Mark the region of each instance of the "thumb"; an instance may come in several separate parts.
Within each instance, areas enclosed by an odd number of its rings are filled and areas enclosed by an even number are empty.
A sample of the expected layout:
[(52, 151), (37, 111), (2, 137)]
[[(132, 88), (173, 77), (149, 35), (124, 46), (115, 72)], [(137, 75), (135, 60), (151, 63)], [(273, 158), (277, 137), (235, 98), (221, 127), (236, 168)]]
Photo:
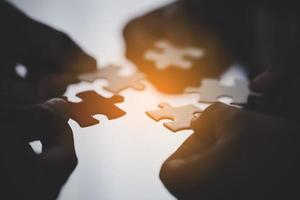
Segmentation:
[(250, 89), (255, 92), (266, 94), (267, 93), (271, 93), (276, 92), (276, 93), (281, 90), (288, 85), (292, 83), (291, 82), (283, 81), (286, 80), (293, 81), (296, 77), (298, 73), (294, 72), (285, 68), (270, 68), (265, 71), (252, 80), (250, 84)]
[(275, 82), (276, 84), (276, 79), (274, 75), (271, 71), (268, 70), (264, 72), (263, 73), (258, 75), (253, 81), (251, 81), (250, 85), (250, 89), (255, 92), (261, 93), (265, 93), (270, 92), (274, 87)]
[(14, 133), (15, 136), (26, 142), (44, 139), (50, 136), (55, 133), (59, 130), (61, 126), (67, 123), (68, 117), (68, 103), (61, 99), (53, 99), (40, 104), (30, 105), (1, 105), (0, 107), (1, 113), (0, 111), (1, 126), (3, 127), (3, 131), (10, 133)]
[(42, 154), (38, 155), (38, 168), (36, 171), (39, 175), (40, 179), (42, 183), (40, 191), (43, 194), (48, 194), (45, 196), (52, 196), (56, 198), (61, 188), (67, 180), (69, 176), (75, 168), (77, 164), (77, 157), (75, 152), (73, 136), (72, 131), (68, 124), (67, 124), (59, 130), (55, 136), (51, 137), (47, 140), (42, 140), (43, 150)]
[(70, 110), (69, 104), (62, 98), (53, 98), (41, 104), (39, 104), (39, 106), (51, 112), (55, 115), (57, 115), (63, 118), (68, 118), (69, 108)]
[[(222, 165), (228, 152), (226, 147), (225, 141), (221, 141), (208, 148), (204, 147), (201, 152), (201, 150), (184, 158), (168, 159), (163, 165), (161, 169), (160, 176), (161, 179), (169, 191), (174, 195), (180, 199), (197, 199), (201, 196), (201, 199), (220, 199), (220, 194), (224, 194), (228, 188), (225, 183), (228, 178), (223, 175), (222, 170)], [(206, 144), (198, 146), (206, 146)], [(184, 144), (189, 146), (189, 143)]]
[[(57, 134), (61, 128), (65, 126), (69, 118), (68, 114), (69, 112), (69, 105), (64, 99), (60, 98), (54, 98), (40, 104), (33, 106), (31, 111), (28, 112), (30, 112), (34, 115), (37, 120), (39, 124), (35, 126), (33, 132), (38, 133), (37, 137), (43, 137), (37, 139), (43, 139), (54, 136), (53, 135), (53, 134)], [(34, 121), (30, 121), (29, 120), (28, 125), (33, 125)]]
[(176, 196), (185, 195), (195, 187), (198, 186), (204, 186), (206, 181), (211, 173), (217, 165), (221, 157), (222, 153), (220, 144), (216, 145), (215, 143), (204, 141), (204, 142), (195, 134), (194, 134), (188, 138), (177, 151), (166, 160), (161, 169), (160, 174), (160, 178), (167, 188), (172, 193)]

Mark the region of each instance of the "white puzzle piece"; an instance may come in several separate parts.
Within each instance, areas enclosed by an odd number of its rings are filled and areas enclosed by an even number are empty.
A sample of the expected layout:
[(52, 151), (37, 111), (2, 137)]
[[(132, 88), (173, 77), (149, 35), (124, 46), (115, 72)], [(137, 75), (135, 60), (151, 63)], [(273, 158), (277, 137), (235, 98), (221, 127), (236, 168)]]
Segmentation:
[(168, 42), (163, 40), (161, 41), (156, 42), (155, 46), (158, 50), (150, 50), (145, 53), (145, 59), (149, 60), (154, 62), (157, 68), (161, 70), (165, 69), (169, 67), (176, 67), (184, 69), (188, 69), (192, 67), (193, 61), (190, 59), (198, 59), (203, 57), (204, 55), (204, 50), (200, 48), (192, 47), (179, 48), (174, 46)]
[(192, 128), (191, 127), (191, 121), (195, 116), (195, 114), (200, 113), (203, 111), (199, 108), (195, 106), (190, 104), (188, 105), (176, 107), (172, 107), (172, 106), (166, 103), (162, 103), (158, 106), (162, 109), (158, 110), (148, 111), (146, 112), (148, 116), (157, 121), (164, 119), (169, 119), (173, 121), (171, 122), (166, 122), (165, 121), (164, 126), (174, 132), (175, 132)]
[(236, 80), (234, 81), (234, 85), (230, 86), (225, 86), (221, 84), (218, 80), (212, 79), (204, 79), (201, 84), (200, 88), (188, 88), (187, 87), (186, 92), (191, 93), (200, 93), (200, 97), (199, 102), (208, 103), (212, 103), (217, 102), (219, 98), (224, 97), (231, 97), (232, 99), (232, 104), (243, 104), (247, 103), (248, 97), (251, 93), (252, 94), (249, 88), (249, 82), (245, 80)]
[(120, 69), (122, 68), (114, 65), (109, 65), (109, 66), (102, 68), (101, 68), (95, 72), (88, 73), (80, 75), (79, 78), (80, 80), (85, 81), (91, 82), (97, 79), (104, 79), (108, 80), (108, 85), (103, 88), (107, 90), (114, 93), (118, 93), (123, 90), (129, 88), (133, 88), (137, 90), (142, 90), (146, 87), (141, 82), (141, 80), (144, 79), (144, 75), (141, 73), (137, 72), (128, 76), (126, 76), (120, 75)]

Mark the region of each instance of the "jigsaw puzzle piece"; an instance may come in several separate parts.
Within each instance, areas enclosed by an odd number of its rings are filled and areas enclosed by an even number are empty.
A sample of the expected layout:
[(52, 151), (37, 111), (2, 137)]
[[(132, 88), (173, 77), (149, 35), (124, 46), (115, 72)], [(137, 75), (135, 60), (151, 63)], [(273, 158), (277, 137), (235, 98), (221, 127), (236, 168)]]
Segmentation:
[[(155, 51), (148, 51), (147, 53), (146, 51), (145, 57), (146, 59), (154, 62), (157, 69), (161, 70), (165, 69), (169, 67), (177, 67), (183, 69), (187, 69), (191, 67), (191, 62), (187, 60), (183, 60), (182, 58), (175, 55), (169, 54), (162, 54)], [(172, 60), (171, 62), (169, 61)]]
[(100, 122), (92, 116), (100, 114), (106, 115), (108, 119), (115, 119), (120, 117), (126, 114), (126, 112), (125, 112), (116, 106), (115, 103), (119, 103), (124, 101), (124, 97), (117, 95), (113, 96), (110, 98), (106, 98), (100, 95), (94, 91), (87, 91), (79, 93), (75, 96), (77, 96), (82, 99), (82, 101), (77, 103), (71, 102), (69, 102), (70, 108), (70, 118), (77, 122), (81, 127), (86, 127), (98, 124)]
[[(175, 7), (176, 12), (167, 12), (173, 10), (171, 5), (136, 18), (128, 23), (123, 30), (123, 36), (125, 40), (125, 56), (133, 63), (147, 76), (147, 80), (161, 92), (176, 94), (183, 93), (185, 88), (198, 86), (202, 78), (207, 77), (217, 77), (223, 73), (230, 66), (234, 60), (232, 56), (224, 44), (218, 33), (203, 25), (203, 26), (196, 23), (185, 23), (190, 20), (183, 8)], [(194, 59), (194, 55), (198, 57), (198, 53), (191, 56), (187, 56), (186, 60), (192, 64), (185, 64), (185, 69), (175, 66), (163, 68), (167, 65), (165, 63), (157, 65), (152, 59), (147, 59), (146, 52), (153, 51), (160, 54), (164, 48), (170, 47), (161, 42), (166, 42), (179, 49), (193, 47), (200, 49), (204, 52), (204, 56)], [(174, 55), (171, 59), (175, 59)]]
[(168, 49), (173, 48), (173, 45), (172, 45), (168, 42), (165, 40), (160, 40), (158, 41), (157, 41), (155, 45), (157, 48), (164, 49)]
[(85, 112), (85, 109), (74, 105), (71, 105), (71, 112), (68, 114), (70, 114), (70, 118), (77, 122), (80, 126), (81, 127), (87, 127), (95, 125), (99, 123), (99, 120), (96, 119), (92, 117), (93, 116), (89, 113)]
[(165, 127), (174, 132), (175, 132), (192, 128), (191, 127), (191, 121), (197, 113), (201, 113), (202, 111), (201, 109), (193, 105), (188, 105), (176, 107), (172, 107), (172, 106), (166, 103), (161, 103), (163, 104), (159, 104), (160, 110), (147, 111), (146, 114), (150, 117), (156, 121), (158, 121), (164, 119), (168, 119), (173, 121), (171, 122), (165, 122), (164, 125)]
[(78, 76), (79, 80), (83, 81), (92, 82), (98, 79), (105, 79), (109, 80), (116, 76), (119, 72), (121, 68), (121, 67), (113, 65), (108, 65), (107, 67), (101, 68), (94, 72), (85, 73)]
[(191, 47), (179, 48), (174, 46), (168, 42), (163, 40), (161, 41), (157, 41), (155, 45), (157, 49), (155, 50), (150, 50), (145, 53), (145, 59), (149, 60), (154, 62), (157, 68), (161, 70), (165, 69), (169, 67), (175, 67), (183, 69), (188, 69), (192, 67), (193, 61), (190, 59), (199, 59), (204, 56), (204, 50), (200, 48)]
[(144, 75), (140, 73), (136, 73), (129, 76), (120, 76), (112, 81), (110, 81), (108, 85), (103, 88), (114, 93), (118, 93), (128, 88), (132, 88), (138, 90), (143, 90), (145, 87), (145, 85), (140, 82), (143, 78), (144, 80)]
[(205, 52), (202, 50), (203, 49), (190, 47), (188, 48), (183, 49), (183, 55), (184, 53), (186, 57), (199, 58), (203, 57), (204, 55), (205, 57)]
[(248, 97), (251, 94), (253, 94), (249, 88), (249, 84), (248, 81), (244, 80), (236, 80), (234, 81), (234, 85), (230, 86), (225, 86), (221, 84), (218, 80), (212, 79), (204, 79), (200, 88), (188, 88), (187, 87), (186, 92), (191, 93), (199, 93), (200, 97), (199, 102), (208, 103), (212, 103), (216, 102), (222, 97), (228, 97), (232, 98), (232, 102), (230, 103), (234, 104), (239, 105), (247, 103)]
[(118, 93), (128, 88), (132, 88), (138, 90), (142, 90), (146, 87), (140, 81), (146, 77), (142, 74), (137, 72), (127, 76), (124, 76), (120, 74), (121, 67), (113, 65), (109, 65), (108, 67), (102, 68), (95, 72), (80, 75), (79, 78), (80, 80), (85, 81), (91, 82), (97, 79), (105, 79), (108, 81), (108, 85), (103, 88), (106, 90), (114, 93)]
[(202, 48), (190, 47), (179, 48), (173, 45), (167, 41), (163, 40), (161, 40), (156, 42), (156, 47), (162, 50), (164, 50), (172, 52), (177, 55), (181, 55), (181, 57), (189, 56), (195, 58), (199, 58), (203, 56), (204, 56), (204, 51)]
[(253, 94), (254, 95), (259, 95), (252, 92), (249, 87), (249, 82), (245, 80), (235, 80), (234, 83), (234, 87), (230, 89), (232, 89), (230, 94), (233, 98), (233, 104), (243, 104), (247, 103), (249, 95)]
[(160, 103), (158, 107), (163, 109), (159, 110), (147, 111), (146, 114), (150, 117), (156, 121), (159, 121), (163, 119), (167, 119), (174, 120), (174, 117), (173, 116), (169, 116), (167, 113), (167, 111), (169, 111), (171, 107), (168, 103)]

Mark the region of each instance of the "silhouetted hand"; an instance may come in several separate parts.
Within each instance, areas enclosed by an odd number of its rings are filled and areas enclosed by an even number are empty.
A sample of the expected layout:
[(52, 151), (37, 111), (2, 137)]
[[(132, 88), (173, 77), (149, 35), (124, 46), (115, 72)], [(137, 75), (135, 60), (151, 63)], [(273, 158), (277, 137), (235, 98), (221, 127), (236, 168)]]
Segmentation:
[[(126, 56), (131, 61), (145, 74), (150, 82), (161, 91), (169, 93), (179, 93), (189, 86), (199, 86), (201, 82), (201, 77), (215, 77), (225, 70), (231, 64), (232, 60), (230, 54), (225, 48), (220, 38), (204, 20), (202, 21), (190, 16), (190, 12), (184, 9), (180, 2), (176, 2), (146, 14), (129, 22), (124, 29), (124, 34), (126, 49)], [(204, 50), (204, 57), (192, 61), (192, 67), (188, 69), (184, 69), (173, 66), (163, 69), (158, 69), (155, 64), (144, 57), (146, 51), (155, 47), (155, 43), (160, 40), (164, 40), (179, 48), (192, 47), (200, 48)]]
[(300, 101), (300, 97), (298, 93), (299, 89), (300, 79), (299, 81), (297, 70), (294, 66), (290, 67), (286, 66), (278, 66), (278, 68), (271, 68), (260, 74), (250, 83), (250, 87), (253, 91), (262, 94), (258, 96), (250, 96), (249, 101), (247, 107), (251, 109), (281, 116), (294, 121), (298, 121), (299, 117), (300, 108), (298, 102)]
[[(53, 97), (59, 96), (64, 92), (67, 85), (76, 82), (78, 74), (96, 69), (96, 63), (95, 59), (88, 55), (65, 34), (29, 18), (12, 6), (5, 2), (0, 2), (0, 25), (1, 29), (0, 38), (0, 77), (1, 89), (7, 89), (6, 93), (12, 93), (23, 98), (31, 98), (30, 100), (37, 102)], [(27, 69), (27, 75), (23, 77), (18, 76), (15, 69), (16, 64), (23, 64)], [(14, 93), (13, 89), (19, 90)]]
[[(76, 82), (78, 74), (96, 69), (96, 61), (82, 50), (65, 34), (31, 19), (6, 2), (0, 1), (0, 8), (0, 90), (0, 129), (1, 135), (0, 144), (0, 199), (29, 199), (38, 200), (43, 199), (48, 200), (56, 198), (61, 188), (77, 164), (77, 160), (74, 149), (72, 131), (68, 124), (68, 105), (63, 99), (55, 99), (44, 102), (50, 98), (62, 96), (68, 84)], [(42, 154), (36, 154), (28, 143), (37, 140), (42, 142)], [(25, 66), (27, 71), (23, 77), (16, 73), (16, 64), (21, 64)]]
[[(55, 199), (59, 193), (61, 188), (77, 164), (77, 160), (75, 152), (72, 131), (67, 122), (68, 105), (64, 100), (57, 98), (40, 104), (24, 106), (8, 105), (1, 105), (0, 120), (1, 135), (0, 148), (1, 163), (0, 168), (1, 179), (0, 183), (1, 191), (1, 198), (10, 199), (31, 199), (35, 200), (42, 199)], [(42, 145), (42, 154), (36, 154), (28, 143), (37, 140), (41, 141)]]
[(273, 117), (231, 107), (223, 104), (217, 103), (205, 110), (201, 116), (193, 121), (192, 125), (194, 132), (173, 155), (169, 157), (162, 167), (160, 176), (165, 185), (174, 195), (180, 199), (249, 199), (291, 199), (299, 198), (298, 194), (297, 183), (300, 177), (298, 156), (299, 154), (299, 130), (297, 126), (280, 118)]

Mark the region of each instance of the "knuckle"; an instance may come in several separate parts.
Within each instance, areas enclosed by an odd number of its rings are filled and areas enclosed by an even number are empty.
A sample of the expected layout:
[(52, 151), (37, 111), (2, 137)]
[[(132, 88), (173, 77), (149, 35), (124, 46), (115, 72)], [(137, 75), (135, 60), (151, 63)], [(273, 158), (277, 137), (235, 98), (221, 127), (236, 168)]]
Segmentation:
[(140, 23), (138, 22), (140, 21), (138, 17), (137, 19), (132, 20), (128, 23), (127, 24), (124, 29), (123, 31), (123, 35), (126, 39), (127, 38), (132, 34), (135, 29), (136, 31), (136, 27), (138, 27)]
[(176, 190), (175, 187), (176, 189), (176, 185), (174, 179), (174, 178), (169, 172), (169, 168), (167, 162), (164, 162), (162, 166), (161, 167), (159, 174), (159, 177), (162, 182), (168, 190), (172, 193)]
[(227, 110), (229, 106), (223, 103), (219, 102), (216, 103), (211, 106), (211, 108), (214, 112), (218, 112), (221, 113)]
[(165, 162), (164, 162), (161, 167), (159, 174), (159, 177), (162, 182), (165, 183), (166, 180), (168, 176), (167, 177), (166, 170), (167, 172), (166, 167), (166, 166)]
[(211, 120), (216, 119), (216, 117), (222, 115), (225, 109), (223, 104), (221, 103), (216, 103), (211, 105), (201, 114), (201, 118), (204, 119), (206, 119), (210, 121), (213, 121)]
[(64, 33), (59, 31), (58, 33), (57, 31), (56, 38), (56, 43), (55, 48), (56, 46), (56, 51), (59, 51), (57, 52), (62, 53), (62, 55), (70, 53), (68, 52), (73, 49), (75, 45), (74, 44), (73, 40), (66, 34)]
[(76, 152), (73, 152), (69, 154), (67, 159), (65, 161), (65, 167), (66, 167), (71, 171), (73, 171), (76, 167), (78, 164), (78, 159), (75, 153)]
[[(203, 112), (199, 118), (199, 119), (192, 123), (200, 123), (205, 124), (205, 127), (212, 128), (223, 127), (222, 123), (223, 125), (232, 121), (238, 117), (239, 109), (233, 107), (222, 103), (215, 103), (210, 106)], [(193, 125), (197, 126), (196, 124)]]
[(61, 31), (58, 31), (57, 33), (57, 37), (62, 41), (70, 41), (71, 39), (69, 36)]
[(215, 116), (221, 116), (223, 117), (227, 116), (228, 112), (232, 112), (236, 110), (237, 110), (237, 109), (231, 106), (218, 102), (218, 103), (213, 104), (207, 108), (204, 112), (204, 114), (211, 116), (217, 117)]
[(78, 164), (78, 159), (75, 153), (74, 153), (70, 160), (70, 167), (74, 169), (75, 169)]
[(200, 116), (198, 117), (194, 117), (191, 122), (191, 127), (195, 127), (193, 128), (197, 127), (200, 121), (201, 117)]

